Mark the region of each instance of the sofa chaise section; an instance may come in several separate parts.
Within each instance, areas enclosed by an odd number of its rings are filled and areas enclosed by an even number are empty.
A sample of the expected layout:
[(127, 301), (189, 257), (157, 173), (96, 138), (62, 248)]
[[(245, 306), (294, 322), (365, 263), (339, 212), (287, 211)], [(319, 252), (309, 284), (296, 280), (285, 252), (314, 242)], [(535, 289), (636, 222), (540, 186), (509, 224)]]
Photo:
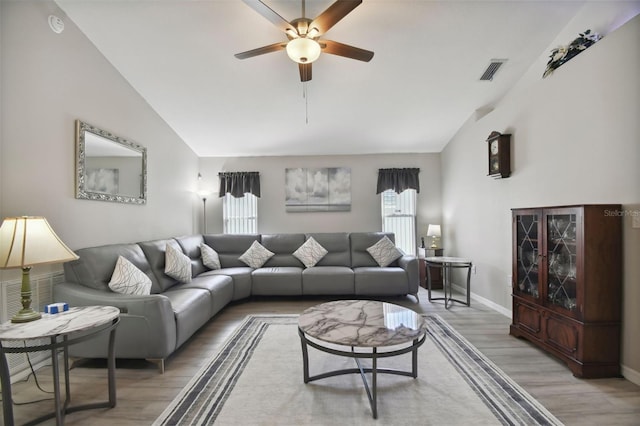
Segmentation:
[(419, 285), (419, 270), (417, 257), (405, 254), (386, 267), (379, 266), (367, 250), (385, 236), (395, 243), (395, 235), (391, 233), (384, 233), (362, 232), (360, 233), (350, 233), (351, 263), (354, 274), (355, 295), (372, 295), (389, 296), (409, 294), (417, 296)]

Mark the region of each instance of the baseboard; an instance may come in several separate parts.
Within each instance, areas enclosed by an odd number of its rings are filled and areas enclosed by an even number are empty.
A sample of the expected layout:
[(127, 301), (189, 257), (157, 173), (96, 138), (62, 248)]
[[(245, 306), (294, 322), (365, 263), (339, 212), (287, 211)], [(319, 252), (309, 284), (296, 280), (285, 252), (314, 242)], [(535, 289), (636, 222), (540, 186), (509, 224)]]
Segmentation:
[[(512, 312), (511, 310), (500, 305), (490, 300), (471, 292), (471, 299), (480, 303), (507, 317), (512, 318)], [(464, 294), (466, 291), (466, 287), (460, 286), (456, 284), (452, 284), (452, 287), (459, 292)]]
[(624, 378), (628, 380), (636, 385), (640, 386), (640, 372), (637, 371), (625, 366), (626, 365), (621, 365), (621, 372)]

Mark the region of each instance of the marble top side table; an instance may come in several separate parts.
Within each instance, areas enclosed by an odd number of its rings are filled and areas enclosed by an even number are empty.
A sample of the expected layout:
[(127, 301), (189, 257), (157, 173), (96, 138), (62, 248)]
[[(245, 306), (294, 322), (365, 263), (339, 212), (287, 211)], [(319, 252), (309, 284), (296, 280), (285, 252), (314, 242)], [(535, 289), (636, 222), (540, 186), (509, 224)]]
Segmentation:
[[(444, 300), (446, 310), (454, 301), (470, 307), (470, 278), (473, 264), (471, 260), (466, 258), (442, 256), (444, 257), (426, 257), (428, 277), (427, 278), (428, 300)], [(453, 269), (467, 268), (466, 287), (466, 301), (453, 298), (451, 277)], [(432, 297), (431, 293), (432, 285), (432, 279), (429, 267), (442, 268), (444, 297)]]
[[(68, 311), (56, 314), (44, 314), (40, 320), (24, 323), (15, 323), (7, 322), (0, 325), (0, 377), (2, 390), (4, 425), (14, 425), (10, 376), (6, 354), (36, 352), (47, 350), (51, 351), (55, 406), (55, 411), (27, 423), (34, 424), (55, 417), (57, 425), (63, 425), (65, 414), (81, 410), (99, 408), (113, 408), (116, 404), (115, 369), (115, 333), (119, 320), (120, 309), (110, 306), (71, 307)], [(72, 345), (91, 338), (98, 334), (110, 330), (108, 357), (108, 401), (72, 407), (68, 406), (70, 399), (68, 346)], [(58, 351), (61, 347), (63, 352), (65, 383), (65, 400), (61, 403)], [(38, 341), (28, 344), (28, 340), (50, 339), (48, 344), (42, 344)], [(24, 342), (21, 346), (11, 342)]]

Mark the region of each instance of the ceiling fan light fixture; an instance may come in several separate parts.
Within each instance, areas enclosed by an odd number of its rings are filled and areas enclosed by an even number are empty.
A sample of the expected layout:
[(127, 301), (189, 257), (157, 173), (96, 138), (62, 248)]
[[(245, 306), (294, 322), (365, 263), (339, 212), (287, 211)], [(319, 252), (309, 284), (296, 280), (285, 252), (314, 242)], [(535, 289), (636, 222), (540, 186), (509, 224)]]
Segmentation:
[(288, 56), (295, 62), (303, 64), (312, 63), (319, 58), (321, 51), (321, 47), (317, 41), (307, 38), (297, 38), (288, 42), (286, 49)]

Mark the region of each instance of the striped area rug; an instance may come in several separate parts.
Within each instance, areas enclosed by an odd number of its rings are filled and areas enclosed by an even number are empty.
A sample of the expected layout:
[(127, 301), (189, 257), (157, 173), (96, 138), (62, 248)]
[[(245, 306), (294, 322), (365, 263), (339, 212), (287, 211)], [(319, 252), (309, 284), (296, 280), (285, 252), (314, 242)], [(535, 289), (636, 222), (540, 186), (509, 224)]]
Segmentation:
[[(303, 384), (301, 347), (297, 331), (297, 315), (258, 316), (247, 317), (216, 355), (201, 369), (154, 423), (154, 425), (351, 425), (456, 425), (460, 424), (493, 425), (562, 425), (556, 418), (436, 314), (427, 316), (429, 335), (425, 343), (418, 351), (418, 378), (378, 374), (378, 420), (372, 418), (369, 403), (359, 375), (338, 376)], [(330, 370), (353, 367), (353, 359), (328, 354), (309, 348), (311, 375)], [(410, 369), (410, 354), (379, 360), (379, 368)]]

